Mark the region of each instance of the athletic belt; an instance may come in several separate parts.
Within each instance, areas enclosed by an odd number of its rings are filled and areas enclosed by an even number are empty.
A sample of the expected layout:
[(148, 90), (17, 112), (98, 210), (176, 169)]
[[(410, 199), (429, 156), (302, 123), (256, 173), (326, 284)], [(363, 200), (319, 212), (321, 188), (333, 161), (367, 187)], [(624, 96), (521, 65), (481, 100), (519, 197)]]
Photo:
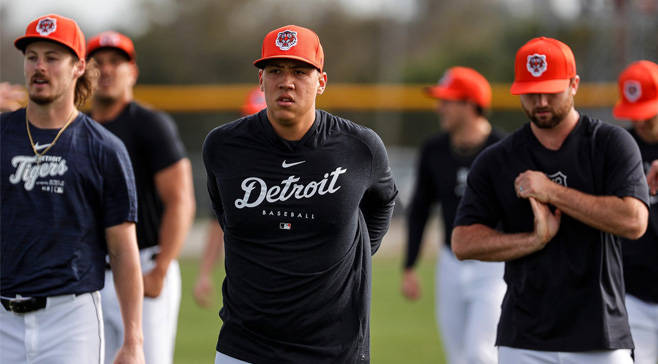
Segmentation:
[(15, 313), (26, 313), (42, 309), (46, 307), (47, 299), (46, 297), (29, 297), (31, 298), (0, 299), (2, 304), (6, 310)]

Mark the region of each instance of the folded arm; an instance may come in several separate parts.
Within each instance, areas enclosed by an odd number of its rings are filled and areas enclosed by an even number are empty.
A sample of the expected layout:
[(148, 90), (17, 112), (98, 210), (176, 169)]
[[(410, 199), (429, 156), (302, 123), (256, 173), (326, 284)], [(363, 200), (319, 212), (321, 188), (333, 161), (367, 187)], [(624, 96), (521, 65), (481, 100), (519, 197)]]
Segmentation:
[(503, 233), (485, 225), (479, 224), (456, 226), (452, 231), (451, 243), (453, 252), (459, 260), (472, 259), (486, 261), (509, 261), (525, 256), (540, 250), (556, 235), (559, 229), (561, 217), (561, 212), (558, 208), (552, 213), (549, 206), (530, 197), (531, 206), (534, 216), (534, 231), (525, 233)]
[(645, 233), (648, 222), (648, 207), (641, 201), (635, 197), (601, 196), (590, 195), (571, 188), (565, 187), (548, 179), (544, 173), (533, 171), (527, 171), (520, 174), (515, 181), (515, 187), (518, 194), (521, 198), (533, 197), (541, 202), (552, 205), (559, 209), (564, 213), (585, 224), (602, 231), (630, 239), (637, 239)]

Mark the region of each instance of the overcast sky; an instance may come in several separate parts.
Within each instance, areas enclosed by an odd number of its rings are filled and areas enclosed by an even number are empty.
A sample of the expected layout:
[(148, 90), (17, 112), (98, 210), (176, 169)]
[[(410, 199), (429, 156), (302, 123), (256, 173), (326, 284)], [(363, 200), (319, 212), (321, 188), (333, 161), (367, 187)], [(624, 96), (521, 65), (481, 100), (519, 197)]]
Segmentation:
[[(0, 27), (3, 37), (12, 39), (23, 34), (25, 28), (29, 22), (42, 15), (53, 13), (73, 18), (81, 27), (86, 34), (93, 34), (107, 30), (117, 30), (136, 36), (146, 31), (149, 24), (144, 21), (145, 17), (138, 5), (149, 2), (157, 5), (151, 7), (157, 14), (150, 14), (152, 18), (166, 19), (176, 15), (172, 6), (173, 0), (0, 0), (3, 12)], [(335, 2), (345, 6), (356, 15), (362, 16), (387, 14), (392, 15), (399, 20), (410, 20), (415, 16), (424, 2), (433, 0), (314, 0), (312, 1)], [(580, 1), (572, 0), (549, 0), (553, 11), (564, 19), (573, 20), (577, 19), (580, 14)], [(520, 17), (531, 16), (535, 10), (535, 1), (546, 1), (544, 0), (483, 0), (487, 1), (501, 1), (506, 2), (511, 14)], [(286, 0), (293, 4), (298, 1), (301, 6), (307, 7), (312, 5), (309, 0)], [(590, 0), (591, 3), (603, 3), (607, 0)], [(262, 0), (273, 2), (282, 0)]]
[[(113, 28), (119, 28), (137, 33), (145, 30), (142, 20), (143, 14), (139, 13), (134, 0), (2, 0), (3, 11), (2, 18), (2, 30), (5, 34), (22, 33), (29, 22), (42, 15), (53, 13), (72, 18), (87, 32), (94, 33)], [(166, 5), (167, 0), (158, 0)]]
[[(17, 35), (23, 32), (28, 23), (40, 16), (50, 13), (54, 13), (74, 19), (86, 33), (95, 33), (110, 29), (121, 30), (135, 35), (145, 31), (148, 24), (143, 23), (144, 17), (136, 4), (150, 2), (156, 4), (163, 17), (171, 16), (171, 0), (1, 0), (3, 9), (1, 30), (6, 34)], [(320, 0), (324, 1), (335, 1), (352, 9), (355, 14), (364, 16), (375, 13), (383, 13), (394, 14), (401, 19), (413, 17), (417, 9), (416, 0)], [(300, 0), (300, 6), (310, 6), (308, 0)]]

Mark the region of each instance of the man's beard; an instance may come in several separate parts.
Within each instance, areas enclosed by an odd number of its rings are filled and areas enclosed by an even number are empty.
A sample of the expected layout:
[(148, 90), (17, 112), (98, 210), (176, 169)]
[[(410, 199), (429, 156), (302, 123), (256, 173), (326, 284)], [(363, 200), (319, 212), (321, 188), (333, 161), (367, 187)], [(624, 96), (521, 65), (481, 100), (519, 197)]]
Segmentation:
[(95, 102), (101, 105), (111, 105), (117, 102), (117, 98), (112, 96), (96, 93), (94, 95), (94, 102)]
[[(50, 84), (51, 90), (50, 94), (38, 94), (40, 93), (33, 94), (28, 92), (28, 96), (31, 101), (37, 104), (42, 106), (50, 104), (62, 97), (65, 93), (64, 89), (60, 88), (54, 88), (52, 84)], [(42, 76), (38, 72), (34, 77)]]
[(44, 106), (42, 105), (47, 105), (51, 103), (55, 100), (56, 97), (52, 95), (48, 96), (29, 95), (30, 100), (39, 105)]
[[(549, 107), (541, 108), (537, 108), (533, 110), (529, 110), (523, 107), (523, 109), (526, 115), (535, 126), (542, 129), (550, 129), (560, 124), (566, 117), (573, 106), (573, 96), (570, 96), (567, 102), (559, 106), (555, 109)], [(536, 116), (535, 113), (540, 112), (547, 112), (547, 111), (552, 113), (553, 117), (547, 120)]]

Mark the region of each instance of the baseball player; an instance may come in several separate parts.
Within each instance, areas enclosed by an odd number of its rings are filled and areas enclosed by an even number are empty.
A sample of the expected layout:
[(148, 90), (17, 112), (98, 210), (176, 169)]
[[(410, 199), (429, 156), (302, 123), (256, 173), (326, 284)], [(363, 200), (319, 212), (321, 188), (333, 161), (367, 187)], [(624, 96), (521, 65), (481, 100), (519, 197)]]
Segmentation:
[[(623, 253), (624, 279), (626, 290), (626, 303), (631, 331), (635, 347), (635, 364), (656, 364), (658, 360), (658, 287), (656, 283), (658, 279), (658, 243), (658, 215), (654, 210), (649, 215), (649, 222), (646, 234), (636, 241), (624, 242)], [(658, 169), (656, 165), (652, 166), (652, 162), (658, 160), (658, 64), (645, 60), (633, 62), (619, 75), (618, 84), (620, 97), (613, 110), (614, 116), (619, 119), (630, 120), (632, 125), (629, 131), (637, 143), (641, 153), (645, 172)], [(651, 206), (657, 209), (658, 197), (654, 195), (650, 197)]]
[(421, 293), (419, 278), (414, 268), (419, 255), (423, 232), (433, 206), (440, 202), (445, 231), (444, 249), (440, 253), (435, 276), (436, 314), (446, 355), (450, 364), (469, 363), (497, 363), (497, 354), (494, 344), (502, 299), (506, 288), (503, 279), (503, 263), (472, 261), (459, 262), (452, 253), (450, 241), (453, 222), (457, 207), (466, 186), (466, 177), (475, 157), (485, 148), (502, 139), (504, 132), (493, 130), (484, 113), (491, 104), (491, 88), (487, 80), (474, 69), (463, 67), (453, 67), (447, 70), (436, 86), (426, 88), (426, 93), (431, 97), (438, 99), (437, 106), (443, 132), (429, 139), (422, 147), (414, 192), (408, 211), (408, 235), (401, 292), (410, 300), (419, 299)]
[[(505, 279), (508, 288), (503, 302), (496, 343), (499, 348), (499, 363), (568, 363), (631, 364), (633, 345), (625, 307), (620, 238), (637, 239), (645, 233), (648, 216), (648, 190), (638, 146), (626, 130), (576, 112), (573, 102), (580, 82), (571, 48), (556, 39), (540, 37), (530, 40), (518, 50), (515, 62), (515, 80), (511, 88), (512, 94), (520, 95), (521, 105), (530, 122), (479, 155), (469, 172), (466, 191), (459, 205), (452, 237), (452, 249), (458, 259), (476, 259), (486, 261), (505, 261)], [(494, 229), (500, 223), (502, 232)]]
[(261, 57), (253, 63), (259, 70), (259, 85), (264, 92), (267, 109), (216, 128), (205, 138), (203, 155), (208, 177), (208, 190), (217, 218), (224, 232), (226, 276), (222, 286), (224, 304), (220, 312), (223, 323), (217, 343), (216, 363), (370, 363), (369, 328), (372, 254), (376, 252), (389, 225), (398, 191), (391, 176), (386, 150), (381, 140), (372, 130), (315, 108), (316, 97), (324, 92), (328, 75), (323, 71), (324, 55), (318, 36), (307, 28), (291, 25), (270, 31), (264, 38)]
[[(210, 221), (207, 234), (204, 252), (201, 257), (200, 268), (194, 290), (194, 298), (198, 305), (204, 308), (209, 308), (212, 302), (212, 298), (215, 294), (212, 273), (216, 264), (221, 256), (223, 249), (223, 232), (216, 218)], [(242, 117), (254, 114), (267, 107), (265, 102), (264, 95), (259, 86), (255, 86), (247, 95), (241, 108)]]
[(85, 103), (97, 73), (86, 67), (84, 35), (74, 20), (50, 13), (29, 23), (24, 36), (15, 40), (14, 45), (24, 53), (24, 71), (29, 99), (27, 107), (0, 115), (1, 125), (1, 215), (3, 226), (1, 232), (0, 263), (0, 350), (2, 363), (103, 363), (103, 325), (99, 290), (104, 286), (105, 254), (117, 269), (113, 270), (125, 334), (115, 363), (143, 363), (141, 316), (143, 291), (135, 231), (137, 200), (131, 164), (126, 150), (121, 141), (77, 109)]
[[(87, 57), (92, 58), (99, 64), (100, 74), (97, 89), (92, 100), (90, 116), (122, 140), (129, 153), (135, 176), (139, 206), (138, 213), (137, 233), (144, 286), (143, 321), (145, 358), (147, 363), (158, 364), (172, 363), (173, 359), (181, 294), (181, 279), (177, 258), (196, 214), (191, 165), (173, 119), (168, 114), (148, 109), (133, 101), (133, 87), (137, 81), (138, 70), (133, 42), (123, 34), (107, 31), (90, 38), (87, 47)], [(111, 362), (120, 347), (124, 334), (120, 319), (120, 308), (115, 290), (108, 284), (100, 293), (103, 300), (106, 344), (105, 349), (106, 361)], [(110, 264), (105, 274), (106, 280), (111, 281), (114, 267)]]

